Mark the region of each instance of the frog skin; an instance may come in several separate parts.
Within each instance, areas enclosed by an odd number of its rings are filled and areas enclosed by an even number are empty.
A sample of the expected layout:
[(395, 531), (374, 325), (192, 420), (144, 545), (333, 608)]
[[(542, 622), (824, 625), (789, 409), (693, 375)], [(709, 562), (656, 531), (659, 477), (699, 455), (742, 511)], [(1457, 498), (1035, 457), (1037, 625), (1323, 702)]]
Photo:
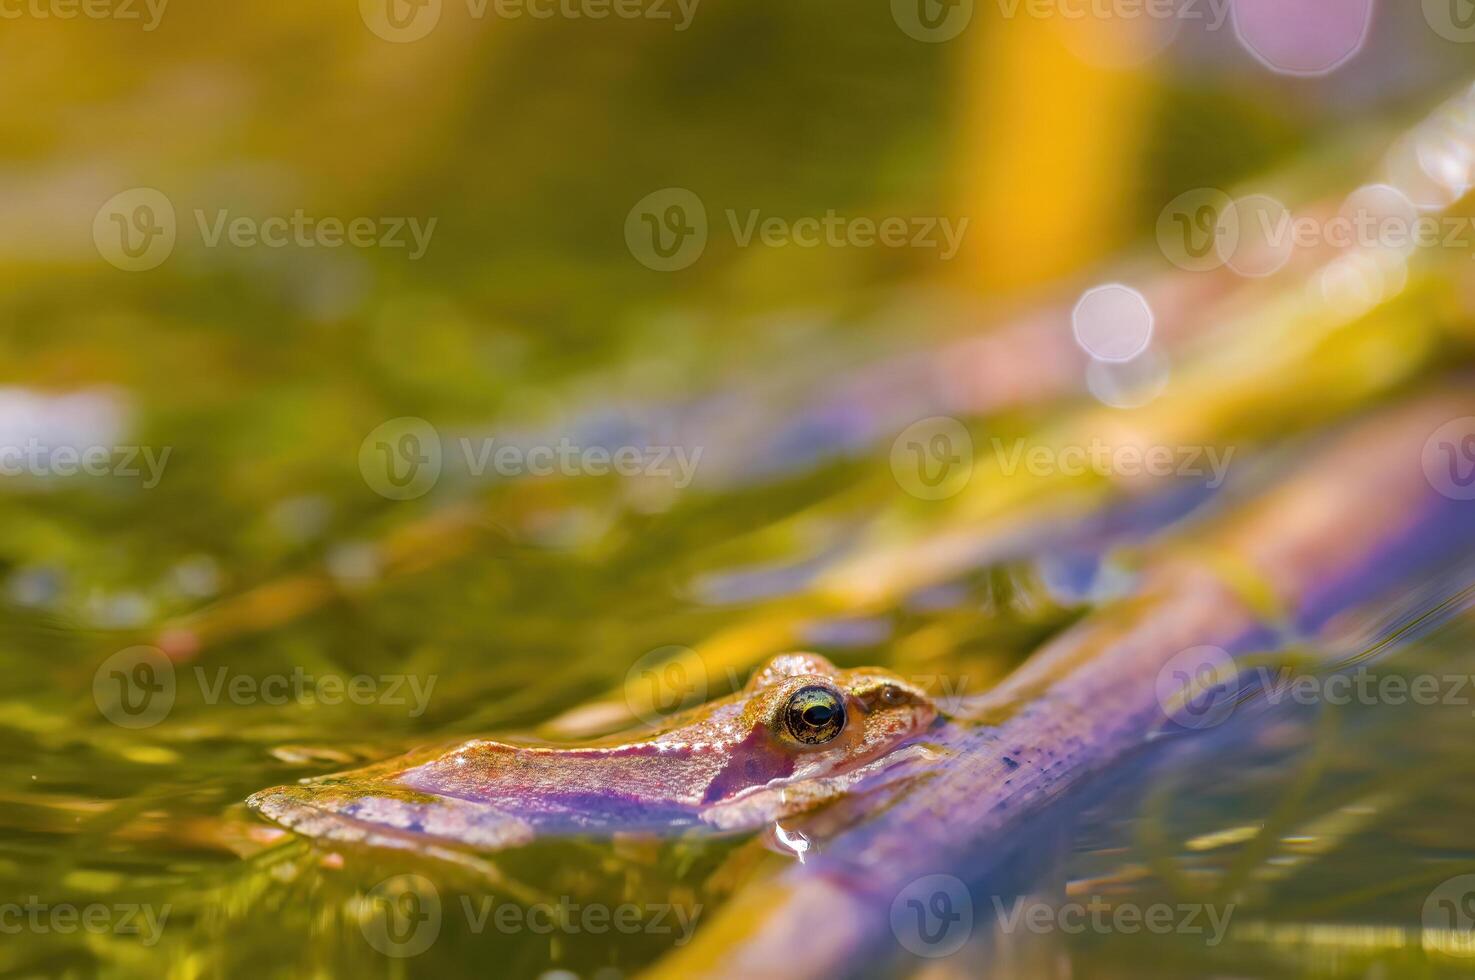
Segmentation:
[(541, 835), (675, 830), (703, 826), (731, 830), (755, 828), (820, 805), (890, 767), (901, 745), (932, 726), (938, 712), (923, 690), (877, 667), (841, 670), (819, 655), (796, 652), (772, 658), (739, 692), (672, 717), (665, 725), (634, 738), (609, 738), (577, 745), (521, 744), (477, 738), (449, 748), (423, 750), (346, 773), (308, 779), (257, 793), (246, 802), (251, 808), (305, 836), (414, 849), (422, 838), (487, 851), (523, 844)]

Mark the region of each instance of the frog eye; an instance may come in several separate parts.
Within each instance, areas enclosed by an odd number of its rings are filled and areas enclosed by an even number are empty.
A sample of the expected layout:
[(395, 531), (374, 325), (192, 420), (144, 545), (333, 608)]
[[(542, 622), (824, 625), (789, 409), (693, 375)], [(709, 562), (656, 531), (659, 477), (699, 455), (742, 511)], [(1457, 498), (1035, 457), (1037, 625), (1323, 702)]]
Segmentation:
[(887, 684), (881, 688), (880, 695), (880, 699), (882, 703), (888, 706), (900, 706), (908, 700), (908, 696), (906, 692), (900, 688), (894, 685)]
[(846, 724), (846, 714), (843, 700), (838, 693), (827, 687), (815, 685), (802, 688), (791, 695), (783, 711), (782, 722), (786, 733), (796, 741), (809, 745), (823, 744), (832, 740), (840, 734)]

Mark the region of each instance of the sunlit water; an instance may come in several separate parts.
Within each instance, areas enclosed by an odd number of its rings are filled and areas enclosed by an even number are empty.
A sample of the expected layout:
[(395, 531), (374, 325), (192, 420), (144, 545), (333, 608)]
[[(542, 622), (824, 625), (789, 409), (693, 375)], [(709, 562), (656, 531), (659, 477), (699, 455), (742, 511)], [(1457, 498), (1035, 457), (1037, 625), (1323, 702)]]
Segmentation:
[[(14, 974), (158, 971), (175, 977), (231, 973), (456, 976), (492, 963), (503, 976), (624, 977), (687, 941), (736, 888), (764, 868), (824, 845), (779, 826), (757, 834), (549, 841), (478, 860), (314, 846), (248, 815), (239, 801), (266, 786), (386, 757), (416, 744), (532, 727), (619, 689), (651, 654), (751, 620), (806, 577), (783, 571), (826, 562), (823, 536), (800, 547), (750, 549), (744, 559), (683, 556), (696, 535), (757, 504), (758, 491), (734, 491), (655, 530), (611, 561), (591, 544), (533, 548), (517, 539), (529, 518), (510, 489), (511, 528), (480, 529), (476, 556), (418, 574), (372, 576), (269, 632), (238, 623), (197, 652), (176, 653), (175, 692), (166, 714), (136, 728), (109, 722), (93, 697), (94, 672), (120, 638), (57, 629), (40, 614), (6, 631), (20, 693), (0, 705), (6, 778), (0, 863), (7, 893), (34, 921), (25, 944), (0, 943), (0, 962)], [(1455, 679), (1475, 671), (1467, 610), (1449, 599), (1458, 571), (1349, 618), (1341, 657), (1379, 652), (1361, 667), (1385, 677), (1440, 676), (1440, 703), (1391, 703), (1386, 693), (1335, 707), (1299, 696), (1291, 675), (1270, 668), (1271, 688), (1212, 732), (1167, 738), (1058, 809), (990, 905), (974, 910), (967, 943), (948, 964), (1001, 976), (1462, 976), (1469, 926), (1457, 887), (1450, 913), (1429, 896), (1475, 864), (1467, 836), (1475, 691)], [(861, 618), (815, 618), (807, 644), (844, 665), (886, 664), (929, 683), (945, 710), (988, 687), (1042, 640), (1130, 585), (1130, 574), (1105, 557), (1206, 500), (1196, 492), (1163, 496), (1083, 522), (1006, 564), (987, 565)], [(816, 500), (858, 475), (850, 468), (783, 491), (790, 500)], [(739, 672), (702, 678), (705, 696), (721, 694), (745, 678)], [(945, 667), (931, 650), (947, 637)]]

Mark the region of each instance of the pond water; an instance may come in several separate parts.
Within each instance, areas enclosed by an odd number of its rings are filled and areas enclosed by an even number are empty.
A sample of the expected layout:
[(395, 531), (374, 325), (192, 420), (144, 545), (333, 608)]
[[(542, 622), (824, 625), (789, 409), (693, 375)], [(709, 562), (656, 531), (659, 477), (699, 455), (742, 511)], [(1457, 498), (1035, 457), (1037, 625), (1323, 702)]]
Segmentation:
[[(892, 842), (926, 834), (882, 820), (899, 798), (924, 806), (953, 743), (992, 724), (968, 713), (1048, 643), (1127, 607), (1164, 554), (1224, 559), (1207, 544), (1221, 521), (1260, 513), (1263, 543), (1319, 527), (1313, 558), (1376, 526), (1397, 536), (1406, 500), (1347, 513), (1338, 479), (1291, 498), (1276, 489), (1349, 427), (1469, 398), (1475, 315), (1468, 244), (1217, 253), (1230, 191), (1306, 218), (1407, 190), (1425, 216), (1469, 227), (1475, 136), (1464, 29), (1384, 4), (1368, 51), (1332, 77), (1278, 74), (1233, 31), (1163, 31), (1142, 59), (1045, 18), (981, 11), (955, 45), (910, 16), (930, 4), (676, 4), (683, 18), (485, 16), (486, 4), (415, 3), (445, 20), (413, 39), (363, 4), (162, 9), (158, 24), (6, 14), (0, 75), (31, 98), (3, 119), (0, 325), (0, 977), (414, 976), (619, 980), (750, 949), (760, 909), (853, 825)], [(880, 900), (866, 875), (843, 876), (795, 952), (850, 942), (842, 972), (859, 976), (1421, 978), (1475, 976), (1475, 856), (1468, 836), (1475, 664), (1467, 563), (1433, 554), (1394, 567), (1323, 636), (1278, 635), (1257, 690), (1209, 731), (1157, 736), (999, 840), (965, 841), (933, 886)], [(565, 746), (655, 725), (740, 689), (766, 658), (802, 649), (847, 668), (886, 667), (925, 692), (942, 714), (895, 781), (754, 829), (547, 836), (490, 854), (427, 841), (385, 849), (298, 837), (247, 809), (252, 793), (483, 735)], [(1442, 543), (1468, 540), (1475, 409), (1459, 409), (1371, 467), (1342, 458), (1350, 484), (1415, 472), (1461, 513)], [(1220, 560), (1237, 595), (1278, 628), (1275, 584)], [(844, 220), (842, 238), (811, 247), (798, 232)], [(906, 231), (906, 244), (874, 246), (883, 226)], [(884, 913), (863, 924), (842, 898)], [(369, 245), (327, 240), (366, 227)]]

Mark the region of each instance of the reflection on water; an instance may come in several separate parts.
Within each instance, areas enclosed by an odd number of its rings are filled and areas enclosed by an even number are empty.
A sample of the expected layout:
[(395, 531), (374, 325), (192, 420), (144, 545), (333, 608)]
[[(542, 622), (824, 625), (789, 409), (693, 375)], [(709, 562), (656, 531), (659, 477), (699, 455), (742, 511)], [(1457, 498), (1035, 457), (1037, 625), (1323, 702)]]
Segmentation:
[[(1019, 971), (988, 975), (1077, 977), (1300, 976), (1367, 978), (1469, 976), (1475, 951), (1469, 940), (1475, 901), (1475, 853), (1465, 832), (1473, 773), (1467, 750), (1469, 725), (1475, 720), (1475, 631), (1469, 590), (1451, 594), (1448, 587), (1409, 591), (1356, 623), (1337, 646), (1344, 672), (1270, 664), (1259, 671), (1260, 691), (1210, 734), (1159, 743), (1130, 773), (1113, 773), (1065, 831), (1056, 831), (1046, 870), (1021, 877), (1047, 883), (1047, 890), (996, 902), (990, 941), (979, 945), (978, 964), (1009, 962)], [(1015, 960), (1022, 948), (1044, 956), (1025, 971)], [(1453, 571), (1447, 581), (1469, 580)]]
[[(1055, 636), (1130, 595), (1154, 546), (1193, 550), (1217, 515), (1254, 506), (1334, 428), (1441, 385), (1468, 393), (1473, 298), (1467, 249), (1246, 248), (1231, 261), (1183, 264), (1151, 229), (1192, 186), (1332, 213), (1343, 190), (1387, 179), (1401, 203), (1458, 217), (1472, 180), (1475, 92), (1454, 99), (1382, 151), (1343, 147), (1338, 104), (1371, 129), (1382, 111), (1359, 95), (1418, 65), (1426, 89), (1454, 58), (1388, 34), (1379, 49), (1399, 70), (1313, 88), (1225, 67), (1214, 37), (1183, 38), (1130, 78), (1080, 72), (1037, 18), (976, 26), (954, 46), (921, 44), (894, 20), (909, 5), (753, 4), (704, 7), (690, 34), (597, 18), (451, 25), (423, 44), (392, 44), (334, 5), (175, 13), (156, 36), (111, 34), (85, 19), (8, 19), (2, 72), (42, 100), (13, 114), (3, 188), (26, 233), (6, 236), (0, 464), (38, 444), (31, 471), (0, 480), (0, 976), (500, 976), (620, 980), (692, 945), (725, 910), (769, 905), (779, 873), (821, 868), (836, 825), (913, 800), (954, 760), (935, 729), (898, 768), (811, 823), (786, 819), (750, 833), (568, 835), (489, 855), (419, 842), (403, 849), (311, 844), (246, 812), (250, 793), (493, 732), (569, 744), (648, 724), (738, 689), (766, 656), (809, 647), (842, 667), (887, 666), (958, 717)], [(888, 953), (864, 972), (931, 977), (1449, 977), (1475, 975), (1475, 855), (1469, 839), (1474, 628), (1457, 592), (1468, 572), (1389, 564), (1374, 577), (1384, 594), (1334, 623), (1330, 650), (1272, 649), (1253, 664), (1261, 690), (1197, 734), (1165, 734), (990, 851), (986, 881), (965, 863), (892, 901)], [(768, 216), (974, 213), (967, 247), (947, 269), (919, 250), (737, 247), (718, 234), (722, 211)], [(418, 215), (439, 224), (423, 263), (392, 251), (256, 250), (203, 244), (196, 216), (293, 215)], [(671, 275), (641, 265), (618, 232), (642, 194), (679, 180), (705, 200), (715, 234), (700, 264)], [(180, 247), (152, 270), (129, 271), (90, 229), (131, 186), (173, 202)], [(1469, 427), (1451, 418), (1423, 461), (1435, 491), (1467, 503)], [(1079, 295), (1120, 276), (1134, 308), (1071, 323)], [(1318, 525), (1326, 496), (1311, 493), (1274, 515), (1281, 529)], [(1250, 179), (1326, 140), (1310, 171)], [(1390, 103), (1432, 105), (1435, 95), (1390, 86)], [(1142, 246), (1131, 263), (1097, 262), (1131, 240)], [(860, 874), (829, 897), (867, 892)]]
[[(800, 859), (819, 842), (782, 825), (756, 837), (696, 834), (675, 840), (545, 841), (489, 859), (316, 848), (248, 817), (238, 803), (250, 792), (294, 777), (334, 771), (436, 738), (537, 724), (606, 691), (642, 651), (745, 621), (749, 607), (694, 601), (641, 618), (611, 613), (638, 609), (657, 569), (607, 570), (570, 551), (529, 551), (515, 571), (495, 559), (425, 576), (391, 579), (370, 602), (333, 602), (273, 643), (247, 633), (206, 654), (176, 660), (174, 701), (160, 723), (134, 732), (89, 720), (89, 706), (60, 698), (88, 670), (47, 660), (59, 637), (39, 620), (9, 628), (11, 648), (29, 652), (31, 696), (0, 703), (9, 791), (1, 865), (10, 892), (39, 907), (142, 905), (164, 923), (153, 934), (123, 928), (48, 933), (10, 966), (63, 972), (96, 963), (172, 962), (180, 972), (288, 968), (305, 950), (324, 972), (375, 971), (435, 935), (412, 959), (416, 975), (492, 956), (513, 976), (564, 968), (585, 976), (624, 976), (689, 938), (738, 886), (774, 863)], [(1443, 585), (1414, 590), (1345, 618), (1336, 651), (1345, 672), (1375, 671), (1336, 699), (1328, 674), (1269, 658), (1262, 671), (1263, 691), (1210, 734), (1161, 739), (1145, 757), (1089, 788), (1051, 824), (1032, 829), (1029, 854), (998, 877), (968, 943), (946, 969), (988, 969), (990, 976), (1462, 976), (1468, 894), (1429, 898), (1475, 865), (1466, 834), (1471, 778), (1467, 733), (1475, 706), (1468, 600)], [(907, 596), (882, 615), (808, 618), (804, 640), (844, 665), (887, 662), (914, 679), (942, 680), (941, 699), (985, 690), (1024, 655), (1079, 616), (1118, 534), (1160, 525), (1137, 506), (1114, 516), (1092, 516), (1040, 546), (1052, 554), (1073, 540), (1073, 563), (1024, 561), (985, 567)], [(435, 694), (416, 711), (386, 691), (393, 675), (409, 675), (406, 690), (433, 677)], [(365, 677), (365, 698), (332, 697), (321, 677)], [(463, 653), (514, 648), (547, 653), (492, 661)], [(708, 697), (742, 680), (712, 672)], [(1184, 505), (1158, 501), (1156, 510), (1181, 521)], [(1415, 692), (1427, 677), (1438, 678), (1437, 697)], [(280, 674), (286, 703), (264, 693)], [(404, 913), (386, 920), (380, 902)]]

